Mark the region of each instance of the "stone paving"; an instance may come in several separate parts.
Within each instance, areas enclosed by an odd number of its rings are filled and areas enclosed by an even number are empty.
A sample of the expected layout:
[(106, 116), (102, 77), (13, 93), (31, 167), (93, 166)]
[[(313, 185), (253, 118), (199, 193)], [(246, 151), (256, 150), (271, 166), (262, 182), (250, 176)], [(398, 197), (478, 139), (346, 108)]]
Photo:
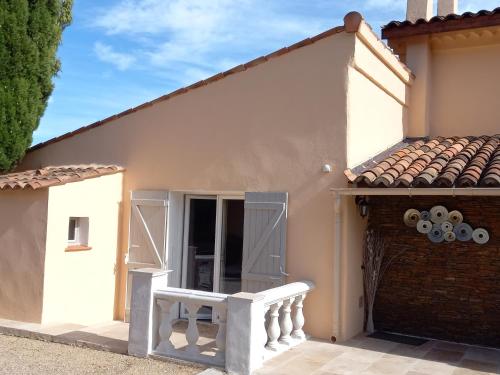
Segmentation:
[(52, 324), (44, 325), (33, 323), (29, 323), (0, 319), (0, 334), (10, 335), (76, 346), (124, 354), (128, 353), (128, 324), (117, 321), (107, 322), (90, 326), (85, 326), (74, 324)]
[[(500, 374), (500, 350), (491, 349), (432, 340), (420, 346), (414, 346), (359, 336), (344, 343), (335, 344), (318, 340), (310, 340), (266, 362), (264, 367), (256, 372), (256, 375), (303, 375), (307, 374), (318, 375), (479, 375)], [(42, 325), (4, 320), (0, 320), (0, 333), (78, 346), (123, 354), (127, 353), (128, 335), (128, 324), (116, 321), (88, 327), (71, 324)], [(216, 332), (211, 325), (199, 324), (200, 343), (208, 352), (214, 345)], [(187, 322), (181, 321), (174, 326), (174, 332), (171, 338), (176, 348), (187, 345), (184, 334)]]
[(431, 341), (419, 346), (413, 346), (359, 336), (344, 343), (336, 344), (315, 340), (310, 340), (266, 362), (264, 367), (256, 372), (256, 375), (302, 375), (306, 374), (317, 375), (477, 375), (500, 374), (500, 350), (491, 349), (437, 341)]

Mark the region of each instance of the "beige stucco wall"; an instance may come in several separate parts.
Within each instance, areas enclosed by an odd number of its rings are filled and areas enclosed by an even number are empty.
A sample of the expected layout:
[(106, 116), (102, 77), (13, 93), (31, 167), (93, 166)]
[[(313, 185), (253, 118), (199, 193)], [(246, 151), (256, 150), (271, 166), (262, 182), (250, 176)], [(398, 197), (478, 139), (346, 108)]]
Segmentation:
[[(289, 216), (287, 232), (287, 271), (291, 275), (290, 280), (313, 279), (318, 289), (308, 297), (305, 309), (308, 318), (307, 330), (315, 336), (327, 338), (332, 334), (332, 295), (333, 203), (329, 189), (333, 186), (344, 186), (346, 107), (346, 68), (353, 52), (354, 38), (352, 34), (341, 33), (324, 39), (252, 68), (118, 119), (102, 126), (27, 154), (24, 166), (77, 163), (114, 163), (125, 167), (123, 219), (121, 225), (120, 250), (126, 254), (131, 190), (147, 189), (223, 191), (287, 191), (289, 195)], [(121, 280), (119, 317), (124, 317), (125, 267), (120, 262)], [(329, 174), (321, 173), (323, 163), (332, 163), (335, 172)], [(49, 251), (61, 252), (61, 243)]]
[[(48, 203), (47, 245), (46, 250), (42, 323), (67, 322), (85, 325), (113, 320), (115, 301), (115, 267), (117, 260), (120, 205), (122, 197), (122, 173), (111, 175), (49, 188)], [(89, 242), (90, 250), (66, 253), (69, 217), (89, 217)]]
[(448, 136), (489, 135), (498, 134), (500, 130), (497, 119), (500, 113), (497, 103), (500, 92), (500, 40), (499, 27), (489, 27), (487, 28), (464, 30), (413, 37), (395, 39), (388, 41), (415, 74), (415, 82), (411, 90), (411, 98), (409, 110), (409, 127), (405, 135), (412, 136)]
[(21, 190), (17, 191), (0, 191), (0, 318), (39, 323), (42, 315), (43, 293), (43, 285), (48, 194), (47, 190), (34, 191), (28, 190)]
[[(125, 167), (120, 246), (120, 291), (117, 317), (123, 318), (124, 307), (126, 268), (122, 261), (127, 249), (128, 224), (130, 208), (129, 191), (145, 189), (215, 192), (284, 191), (289, 193), (286, 266), (290, 281), (306, 279), (314, 281), (317, 287), (305, 302), (306, 330), (316, 337), (329, 338), (333, 335), (333, 292), (334, 204), (330, 188), (347, 186), (343, 172), (347, 165), (346, 130), (350, 123), (351, 140), (361, 137), (361, 153), (352, 143), (350, 159), (353, 163), (391, 146), (402, 133), (402, 109), (384, 96), (383, 90), (348, 73), (354, 58), (356, 34), (344, 32), (328, 37), (242, 72), (114, 120), (106, 124), (29, 153), (24, 163), (25, 168), (53, 164), (90, 163), (114, 163)], [(380, 79), (379, 84), (400, 95), (401, 85), (378, 65), (373, 74)], [(349, 327), (346, 332), (354, 334), (361, 324), (359, 310), (351, 319), (349, 307), (346, 311), (344, 323)], [(359, 299), (358, 281), (353, 296), (349, 296), (349, 306)], [(390, 117), (374, 116), (379, 107), (390, 112)], [(333, 173), (325, 174), (321, 170), (324, 163), (333, 165)], [(359, 268), (359, 256), (347, 261), (350, 267)], [(371, 136), (390, 131), (391, 139)], [(354, 114), (360, 108), (357, 100), (364, 102), (362, 115)], [(359, 57), (360, 64), (374, 57)], [(373, 104), (366, 92), (374, 96)], [(369, 133), (362, 132), (369, 126)]]
[(430, 135), (441, 135), (445, 136), (454, 135), (464, 136), (469, 135), (492, 135), (500, 133), (500, 108), (497, 101), (500, 96), (500, 42), (496, 44), (491, 44), (475, 47), (434, 49), (432, 57), (432, 102), (430, 122)]
[(387, 62), (376, 55), (363, 40), (358, 37), (356, 38), (354, 59), (349, 68), (349, 82), (347, 114), (348, 118), (347, 127), (347, 164), (348, 168), (356, 167), (372, 157), (384, 151), (402, 140), (405, 123), (407, 93), (411, 82), (402, 80), (396, 75)]

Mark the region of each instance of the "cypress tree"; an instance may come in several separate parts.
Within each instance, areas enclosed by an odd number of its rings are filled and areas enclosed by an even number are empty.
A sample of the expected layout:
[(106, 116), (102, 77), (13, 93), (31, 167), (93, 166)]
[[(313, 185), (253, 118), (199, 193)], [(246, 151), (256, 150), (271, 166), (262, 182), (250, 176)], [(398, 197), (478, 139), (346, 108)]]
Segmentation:
[(55, 54), (60, 43), (63, 30), (71, 21), (72, 0), (0, 0), (0, 171), (11, 170), (24, 155), (26, 150), (32, 142), (32, 134), (37, 127), (46, 108), (48, 100), (53, 90), (52, 78), (60, 71), (60, 62)]

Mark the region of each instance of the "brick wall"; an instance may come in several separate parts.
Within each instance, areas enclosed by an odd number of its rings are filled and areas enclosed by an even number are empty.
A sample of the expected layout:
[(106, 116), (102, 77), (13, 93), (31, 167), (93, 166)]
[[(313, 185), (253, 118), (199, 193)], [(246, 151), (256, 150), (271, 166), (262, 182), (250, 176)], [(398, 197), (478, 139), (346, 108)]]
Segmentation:
[[(405, 252), (394, 261), (383, 278), (376, 299), (374, 310), (375, 329), (460, 342), (500, 347), (500, 198), (452, 197), (371, 197), (370, 223), (381, 230), (386, 240), (386, 255), (390, 256), (405, 248)], [(487, 228), (490, 233), (490, 242), (485, 245), (478, 245), (473, 242), (460, 242), (433, 244), (423, 235), (403, 224), (403, 214), (409, 207), (420, 210), (429, 209), (436, 204), (442, 204), (450, 210), (458, 209), (462, 212), (465, 219), (474, 228), (479, 226)]]

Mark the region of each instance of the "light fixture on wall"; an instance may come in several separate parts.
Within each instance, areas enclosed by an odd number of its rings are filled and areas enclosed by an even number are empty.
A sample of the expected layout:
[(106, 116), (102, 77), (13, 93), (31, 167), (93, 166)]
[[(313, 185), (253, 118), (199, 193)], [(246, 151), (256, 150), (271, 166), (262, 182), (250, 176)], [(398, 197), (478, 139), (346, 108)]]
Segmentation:
[(355, 202), (358, 207), (361, 217), (365, 218), (369, 213), (369, 207), (368, 198), (364, 196), (356, 196), (355, 198)]
[(333, 170), (333, 168), (331, 164), (324, 164), (322, 167), (322, 172), (325, 173), (331, 173)]

